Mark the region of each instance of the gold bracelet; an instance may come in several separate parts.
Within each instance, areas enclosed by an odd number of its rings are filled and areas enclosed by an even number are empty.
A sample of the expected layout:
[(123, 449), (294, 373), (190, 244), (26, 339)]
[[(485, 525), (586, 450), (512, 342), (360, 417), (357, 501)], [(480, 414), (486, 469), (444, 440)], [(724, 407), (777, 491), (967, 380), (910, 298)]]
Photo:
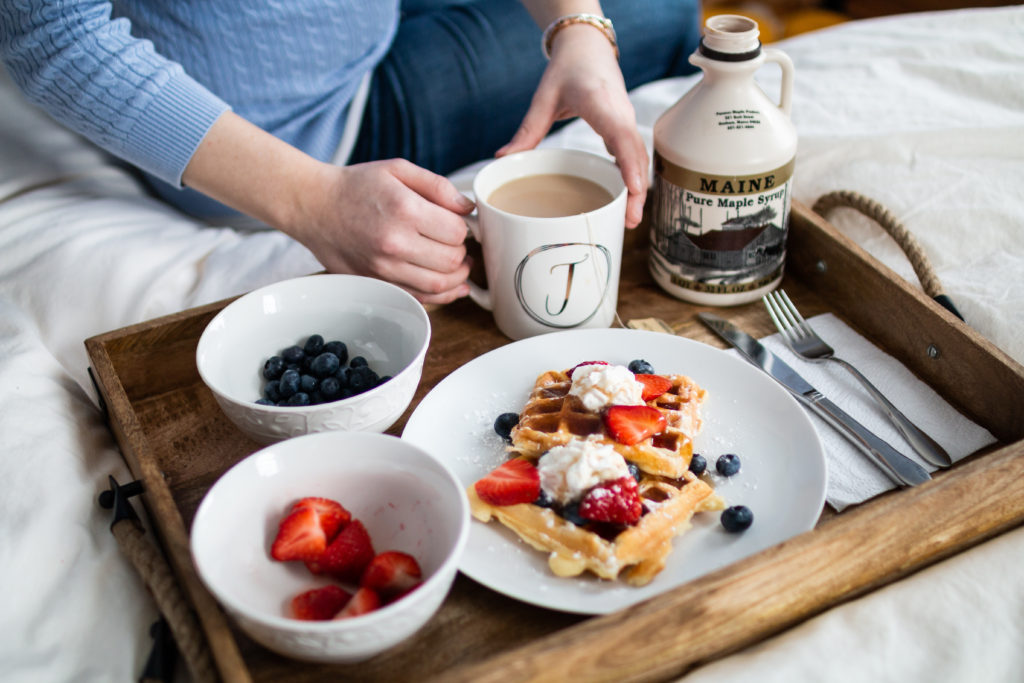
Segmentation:
[(614, 50), (616, 59), (620, 58), (616, 35), (611, 19), (597, 15), (586, 13), (578, 13), (561, 17), (552, 22), (545, 30), (542, 37), (542, 51), (546, 59), (550, 59), (551, 45), (557, 33), (567, 26), (575, 24), (587, 24), (600, 30), (610, 42)]

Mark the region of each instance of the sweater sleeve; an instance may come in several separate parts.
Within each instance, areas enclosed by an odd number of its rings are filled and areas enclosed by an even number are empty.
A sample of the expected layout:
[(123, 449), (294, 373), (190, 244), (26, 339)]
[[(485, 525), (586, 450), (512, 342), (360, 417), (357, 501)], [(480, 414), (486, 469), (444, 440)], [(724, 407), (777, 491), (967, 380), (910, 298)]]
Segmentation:
[(12, 77), (28, 99), (68, 127), (121, 158), (176, 187), (181, 187), (181, 175), (199, 144), (218, 117), (230, 108), (226, 103), (186, 74), (180, 65), (159, 55), (150, 41), (132, 37), (128, 19), (112, 19), (112, 4), (95, 0), (0, 0), (0, 54)]

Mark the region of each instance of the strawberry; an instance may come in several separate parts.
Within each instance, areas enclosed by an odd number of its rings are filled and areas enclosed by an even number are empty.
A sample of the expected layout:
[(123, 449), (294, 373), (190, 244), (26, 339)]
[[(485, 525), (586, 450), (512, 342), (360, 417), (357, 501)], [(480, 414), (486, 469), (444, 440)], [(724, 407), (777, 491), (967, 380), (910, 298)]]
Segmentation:
[(628, 525), (635, 524), (641, 517), (643, 510), (636, 481), (631, 475), (604, 482), (594, 487), (584, 496), (579, 506), (580, 517), (594, 521)]
[(370, 537), (361, 521), (354, 519), (342, 529), (314, 564), (316, 571), (311, 566), (311, 571), (325, 573), (344, 581), (356, 582), (375, 555)]
[(304, 508), (311, 508), (316, 512), (320, 524), (323, 529), (329, 543), (335, 536), (351, 519), (351, 513), (338, 502), (322, 497), (307, 497), (299, 500), (291, 508), (291, 512)]
[(376, 556), (363, 572), (360, 581), (360, 586), (374, 589), (382, 598), (387, 599), (407, 591), (420, 583), (422, 575), (421, 569), (415, 558), (408, 554), (397, 551), (386, 551)]
[(422, 582), (413, 585), (401, 592), (387, 597), (386, 604), (391, 604), (396, 602), (402, 599), (408, 595), (413, 592), (422, 585)]
[(317, 513), (312, 508), (303, 508), (290, 513), (280, 522), (277, 534), (272, 544), (271, 555), (275, 560), (282, 561), (300, 560), (305, 561), (314, 561), (320, 558), (327, 546), (327, 538), (319, 522)]
[(666, 426), (666, 420), (658, 409), (644, 405), (612, 405), (603, 414), (604, 424), (613, 438), (620, 443), (627, 445), (633, 445), (664, 430)]
[(570, 369), (566, 373), (570, 380), (572, 378), (573, 372), (578, 368), (582, 366), (589, 365), (608, 365), (608, 363), (604, 361), (585, 361), (574, 366)]
[(381, 603), (380, 597), (373, 589), (361, 586), (340, 611), (334, 617), (335, 620), (339, 620), (359, 616), (375, 610), (380, 607)]
[(339, 586), (329, 585), (324, 587), (306, 591), (294, 597), (291, 602), (291, 607), (294, 618), (302, 620), (331, 620), (350, 600), (350, 594)]
[(527, 460), (517, 458), (505, 462), (474, 484), (477, 495), (485, 502), (492, 505), (503, 506), (533, 502), (540, 495), (540, 478), (536, 467)]
[(671, 380), (661, 375), (647, 374), (636, 374), (634, 379), (643, 384), (642, 400), (646, 402), (658, 397), (665, 393), (672, 385)]

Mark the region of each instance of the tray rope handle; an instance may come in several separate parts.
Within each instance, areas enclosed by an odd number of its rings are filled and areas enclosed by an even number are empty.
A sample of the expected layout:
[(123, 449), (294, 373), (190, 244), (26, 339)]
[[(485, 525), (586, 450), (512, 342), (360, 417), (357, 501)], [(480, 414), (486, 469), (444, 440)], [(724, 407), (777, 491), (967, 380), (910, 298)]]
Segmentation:
[[(121, 486), (112, 475), (107, 477), (111, 487), (98, 495), (98, 504), (105, 509), (112, 510), (113, 516), (110, 529), (121, 551), (130, 561), (143, 580), (172, 634), (178, 650), (185, 660), (194, 680), (201, 683), (214, 682), (219, 679), (212, 655), (197, 618), (175, 578), (167, 561), (157, 546), (145, 538), (146, 531), (128, 498), (144, 492), (144, 486), (140, 479)], [(155, 641), (151, 661), (160, 644)]]
[(938, 303), (962, 320), (965, 320), (944, 290), (942, 285), (921, 245), (910, 231), (885, 207), (875, 200), (853, 191), (839, 190), (820, 196), (811, 209), (825, 218), (834, 209), (844, 207), (856, 210), (879, 224), (892, 238), (905, 254), (920, 282), (924, 291)]
[(165, 560), (153, 544), (143, 537), (145, 533), (138, 521), (124, 518), (110, 528), (122, 551), (131, 561), (149, 588), (160, 611), (168, 623), (174, 636), (177, 646), (196, 681), (217, 681), (219, 677), (199, 624), (179, 588), (175, 578)]

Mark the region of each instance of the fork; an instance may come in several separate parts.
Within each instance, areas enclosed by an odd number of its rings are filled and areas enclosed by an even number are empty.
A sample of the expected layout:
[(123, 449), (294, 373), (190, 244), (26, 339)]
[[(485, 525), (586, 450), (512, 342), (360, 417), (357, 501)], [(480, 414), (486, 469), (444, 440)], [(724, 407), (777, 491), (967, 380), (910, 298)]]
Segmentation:
[(825, 342), (802, 316), (782, 289), (775, 292), (770, 292), (763, 297), (768, 312), (786, 343), (793, 352), (805, 359), (814, 362), (834, 361), (854, 375), (879, 404), (897, 429), (918, 454), (931, 463), (939, 467), (948, 467), (952, 465), (951, 457), (941, 446), (919, 428), (887, 399), (871, 382), (852, 365), (834, 354), (834, 349)]

